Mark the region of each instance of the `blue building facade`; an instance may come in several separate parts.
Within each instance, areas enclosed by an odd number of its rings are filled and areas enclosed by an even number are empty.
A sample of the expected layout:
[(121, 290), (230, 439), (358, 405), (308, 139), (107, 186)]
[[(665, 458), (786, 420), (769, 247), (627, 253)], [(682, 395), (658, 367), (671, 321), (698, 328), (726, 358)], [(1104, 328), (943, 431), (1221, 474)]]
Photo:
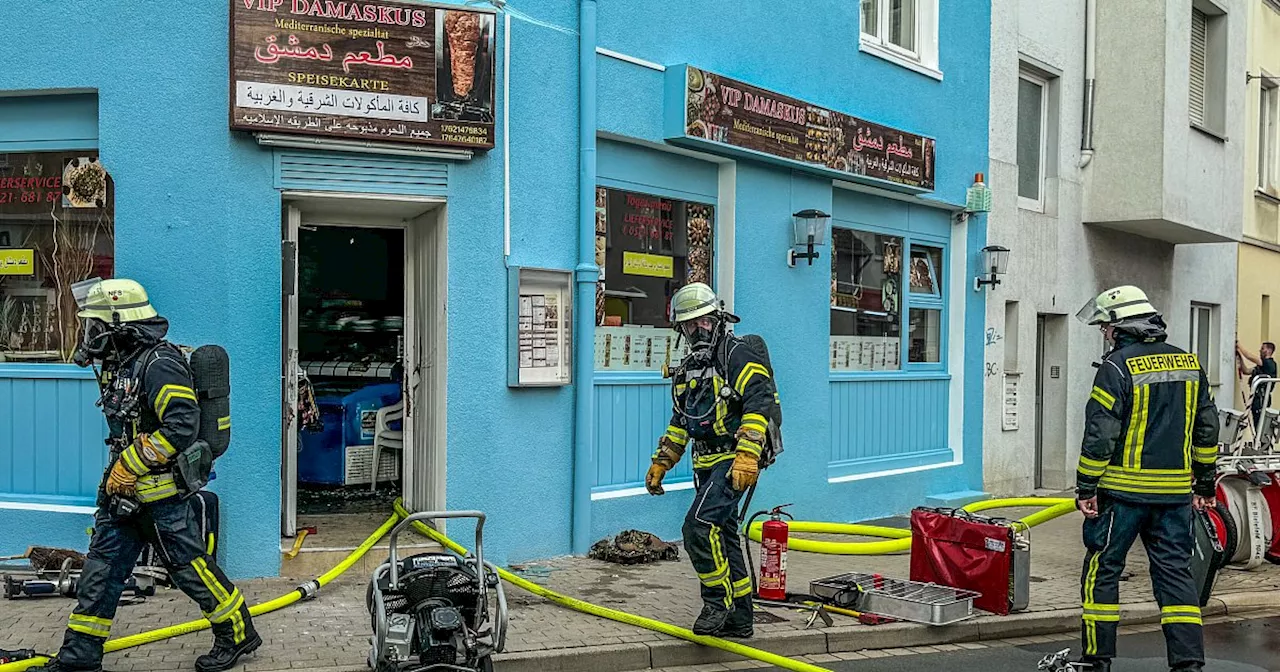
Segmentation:
[[(762, 334), (769, 343), (784, 413), (785, 454), (761, 478), (757, 504), (787, 503), (803, 519), (848, 521), (900, 513), (928, 498), (981, 491), (983, 293), (973, 291), (986, 237), (984, 216), (963, 214), (966, 189), (987, 166), (989, 5), (924, 0), (910, 17), (845, 1), (715, 3), (666, 0), (552, 0), (493, 11), (495, 147), (470, 153), (389, 152), (382, 147), (276, 141), (229, 128), (228, 4), (197, 3), (162, 11), (109, 0), (0, 8), (0, 21), (27, 46), (12, 51), (0, 76), (0, 157), (46, 152), (93, 152), (112, 176), (114, 219), (111, 273), (143, 282), (180, 343), (221, 343), (232, 356), (234, 439), (211, 487), (223, 498), (223, 564), (232, 577), (276, 575), (288, 469), (282, 470), (282, 384), (289, 330), (288, 273), (281, 252), (291, 204), (306, 213), (351, 197), (379, 212), (423, 214), (435, 233), (412, 233), (437, 251), (414, 262), (425, 287), (417, 293), (422, 386), (435, 391), (417, 412), (423, 450), (405, 459), (421, 489), (416, 504), (485, 510), (487, 550), (506, 562), (585, 551), (584, 543), (632, 526), (675, 539), (692, 494), (688, 464), (668, 477), (668, 495), (650, 498), (641, 484), (654, 444), (670, 417), (669, 389), (660, 366), (676, 357), (663, 310), (672, 290), (688, 279), (707, 280), (742, 319), (738, 332)], [(36, 544), (82, 547), (105, 456), (91, 373), (68, 364), (29, 361), (0, 356), (0, 555)], [(533, 360), (565, 374), (545, 385), (520, 386), (522, 317), (558, 318), (564, 327), (559, 353)], [(816, 261), (787, 264), (798, 211), (826, 213)], [(523, 314), (521, 268), (557, 283), (559, 311)], [(843, 162), (826, 151), (847, 130)], [(902, 161), (885, 162), (886, 141)], [(78, 57), (48, 61), (73, 46)], [(80, 20), (61, 20), (72, 3)]]

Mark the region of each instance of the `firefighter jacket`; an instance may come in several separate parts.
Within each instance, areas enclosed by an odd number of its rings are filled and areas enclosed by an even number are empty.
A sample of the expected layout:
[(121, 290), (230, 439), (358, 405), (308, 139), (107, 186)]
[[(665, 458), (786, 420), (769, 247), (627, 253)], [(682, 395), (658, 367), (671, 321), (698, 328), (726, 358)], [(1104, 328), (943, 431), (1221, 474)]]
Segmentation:
[(171, 467), (172, 459), (195, 441), (199, 427), (200, 413), (192, 377), (183, 354), (176, 346), (166, 341), (161, 341), (122, 362), (106, 364), (99, 380), (103, 393), (103, 409), (108, 419), (114, 458), (121, 460), (128, 470), (139, 476), (137, 483), (137, 499), (145, 504), (179, 494)]
[(1217, 452), (1218, 420), (1208, 381), (1197, 357), (1166, 343), (1162, 321), (1155, 330), (1149, 322), (1147, 332), (1140, 338), (1117, 331), (1117, 346), (1101, 362), (1085, 411), (1085, 431), (1077, 473), (1077, 497), (1090, 498), (1100, 489), (1116, 499), (1137, 503), (1168, 504), (1188, 502), (1191, 494), (1213, 497)]
[(771, 418), (779, 418), (780, 404), (773, 380), (761, 357), (748, 345), (731, 334), (726, 334), (710, 356), (687, 356), (673, 376), (673, 415), (663, 439), (683, 451), (692, 440), (694, 469), (706, 469), (733, 457), (738, 450), (761, 455)]

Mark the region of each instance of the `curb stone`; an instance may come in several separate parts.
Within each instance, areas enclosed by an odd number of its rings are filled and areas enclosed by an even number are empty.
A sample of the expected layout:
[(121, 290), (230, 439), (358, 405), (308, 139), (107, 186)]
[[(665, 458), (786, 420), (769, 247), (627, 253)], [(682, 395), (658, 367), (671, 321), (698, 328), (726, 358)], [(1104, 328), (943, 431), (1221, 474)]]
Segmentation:
[[(838, 626), (827, 629), (763, 633), (743, 644), (786, 656), (802, 656), (985, 641), (1072, 632), (1079, 628), (1081, 610), (1074, 608), (1011, 614), (1003, 617), (985, 616), (948, 626), (933, 627), (909, 623), (893, 623), (877, 626)], [(729, 652), (676, 639), (665, 639), (656, 642), (545, 650), (500, 655), (494, 659), (500, 672), (594, 672), (600, 670), (615, 672), (712, 664), (744, 660)], [(1202, 610), (1204, 616), (1213, 616), (1280, 608), (1280, 591), (1256, 592), (1215, 595)], [(1160, 622), (1160, 608), (1156, 602), (1122, 603), (1122, 618), (1125, 625), (1142, 625)]]

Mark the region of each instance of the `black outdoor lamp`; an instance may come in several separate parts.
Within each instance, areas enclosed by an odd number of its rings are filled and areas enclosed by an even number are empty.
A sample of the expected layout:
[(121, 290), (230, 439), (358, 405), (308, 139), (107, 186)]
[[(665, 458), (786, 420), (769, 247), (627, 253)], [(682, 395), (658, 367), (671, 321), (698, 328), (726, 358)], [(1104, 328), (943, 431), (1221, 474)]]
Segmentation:
[(983, 285), (999, 285), (1001, 281), (999, 276), (1005, 274), (1010, 250), (1005, 247), (997, 245), (990, 245), (982, 248), (984, 267), (990, 270), (985, 278), (981, 275), (975, 277), (974, 290), (979, 291)]
[(813, 260), (820, 256), (814, 247), (824, 245), (830, 215), (820, 210), (814, 209), (806, 209), (793, 214), (793, 247), (787, 251), (788, 266), (795, 267), (797, 259), (808, 259), (809, 265), (813, 265)]

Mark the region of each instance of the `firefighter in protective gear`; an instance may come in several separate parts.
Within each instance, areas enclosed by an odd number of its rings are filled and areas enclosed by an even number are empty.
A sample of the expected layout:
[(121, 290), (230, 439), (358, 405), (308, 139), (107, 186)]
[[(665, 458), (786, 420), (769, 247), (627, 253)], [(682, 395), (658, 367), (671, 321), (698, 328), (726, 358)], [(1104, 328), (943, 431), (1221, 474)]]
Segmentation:
[(700, 581), (704, 607), (692, 627), (694, 634), (746, 638), (753, 635), (751, 578), (746, 565), (737, 532), (740, 522), (739, 503), (745, 490), (756, 484), (771, 418), (780, 417), (774, 381), (760, 355), (730, 332), (727, 326), (740, 320), (726, 311), (709, 286), (694, 282), (676, 291), (671, 302), (672, 322), (690, 350), (673, 374), (673, 415), (665, 434), (661, 437), (645, 481), (649, 493), (661, 496), (663, 476), (679, 462), (691, 442), (696, 493), (683, 525), (684, 544)]
[(1218, 420), (1209, 384), (1197, 356), (1166, 343), (1166, 325), (1140, 288), (1124, 285), (1104, 292), (1086, 304), (1077, 316), (1082, 322), (1101, 327), (1110, 348), (1099, 367), (1085, 411), (1085, 431), (1077, 475), (1077, 507), (1086, 515), (1082, 538), (1087, 548), (1082, 580), (1084, 662), (1092, 664), (1092, 669), (1107, 671), (1115, 654), (1119, 617), (1119, 581), (1130, 546), (1140, 535), (1149, 558), (1155, 597), (1160, 605), (1169, 666), (1175, 670), (1202, 670), (1204, 662), (1199, 590), (1193, 583), (1190, 562), (1193, 551), (1192, 510), (1214, 505)]
[(232, 668), (240, 657), (261, 645), (242, 593), (229, 580), (206, 551), (193, 510), (176, 483), (170, 462), (195, 441), (201, 413), (186, 360), (178, 347), (164, 340), (169, 324), (152, 306), (144, 289), (132, 279), (92, 280), (76, 284), (72, 289), (84, 323), (84, 334), (73, 360), (82, 366), (100, 365), (101, 405), (108, 422), (111, 465), (99, 491), (92, 538), (78, 589), (78, 605), (72, 610), (59, 654), (45, 666), (46, 670), (101, 670), (104, 642), (109, 638), (122, 588), (145, 544), (152, 543), (159, 549), (175, 584), (197, 603), (211, 624), (215, 639), (212, 651), (196, 660), (198, 672), (215, 672)]

